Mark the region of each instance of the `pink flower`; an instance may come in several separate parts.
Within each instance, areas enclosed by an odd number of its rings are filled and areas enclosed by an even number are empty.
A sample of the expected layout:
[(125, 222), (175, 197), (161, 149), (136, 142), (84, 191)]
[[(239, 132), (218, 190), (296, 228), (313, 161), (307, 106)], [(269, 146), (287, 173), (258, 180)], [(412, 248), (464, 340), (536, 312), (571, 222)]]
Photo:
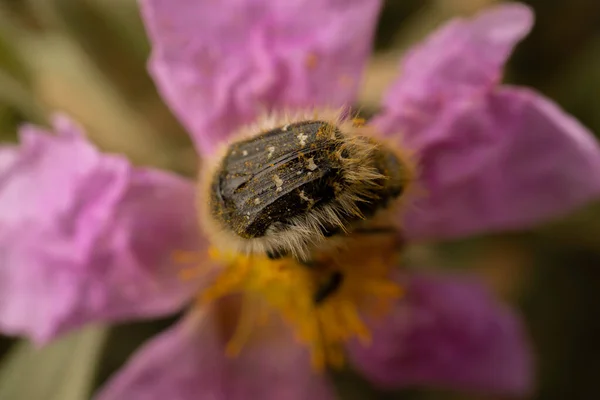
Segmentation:
[[(122, 157), (99, 153), (70, 121), (58, 116), (53, 127), (57, 135), (27, 125), (21, 131), (21, 146), (0, 148), (0, 329), (11, 335), (25, 335), (41, 343), (92, 321), (112, 322), (165, 315), (179, 311), (212, 282), (205, 274), (181, 280), (182, 265), (172, 262), (172, 251), (185, 248), (204, 253), (210, 244), (196, 224), (195, 183), (166, 172), (132, 166)], [(525, 228), (577, 208), (600, 195), (600, 151), (588, 131), (546, 98), (528, 89), (500, 85), (501, 69), (515, 44), (530, 30), (532, 11), (519, 4), (497, 6), (469, 20), (453, 20), (411, 51), (402, 62), (401, 74), (385, 98), (383, 111), (372, 122), (387, 137), (401, 138), (418, 155), (420, 183), (428, 192), (398, 221), (406, 237), (415, 240), (450, 238), (498, 230)], [(161, 93), (189, 131), (201, 155), (206, 158), (242, 124), (251, 122), (264, 110), (348, 105), (352, 100), (367, 56), (380, 3), (373, 0), (141, 0), (142, 10), (154, 48), (150, 68)], [(371, 326), (371, 346), (349, 340), (346, 347), (353, 365), (375, 384), (389, 388), (422, 385), (519, 395), (532, 389), (532, 364), (521, 321), (471, 277), (405, 273), (400, 279), (406, 293), (378, 325)], [(101, 400), (126, 399), (327, 399), (335, 397), (325, 375), (312, 370), (307, 349), (298, 345), (286, 326), (259, 326), (236, 357), (225, 356), (225, 336), (232, 319), (243, 318), (245, 312), (235, 313), (227, 299), (200, 308), (195, 303), (180, 323), (144, 346), (96, 397)]]

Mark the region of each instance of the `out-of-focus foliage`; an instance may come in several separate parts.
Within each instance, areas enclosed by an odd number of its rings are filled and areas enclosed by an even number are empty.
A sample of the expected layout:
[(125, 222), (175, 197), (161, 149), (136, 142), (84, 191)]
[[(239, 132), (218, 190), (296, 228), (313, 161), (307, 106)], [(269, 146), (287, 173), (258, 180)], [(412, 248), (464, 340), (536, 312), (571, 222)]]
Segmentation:
[(69, 335), (41, 349), (35, 347), (27, 343), (20, 343), (14, 346), (6, 357), (3, 368), (0, 372), (0, 399), (5, 400), (13, 399), (48, 400), (76, 400), (86, 398), (92, 388), (93, 378), (98, 366), (97, 360), (103, 346), (106, 336), (106, 328), (90, 327), (74, 334)]
[[(0, 139), (13, 142), (17, 128), (24, 120), (44, 124), (52, 111), (65, 111), (85, 125), (94, 141), (107, 151), (126, 153), (135, 163), (150, 164), (193, 176), (197, 162), (188, 137), (161, 100), (144, 67), (150, 49), (139, 17), (135, 0), (0, 0)], [(478, 271), (506, 298), (520, 304), (527, 318), (539, 360), (539, 389), (532, 400), (592, 399), (600, 397), (597, 379), (600, 374), (600, 297), (600, 207), (592, 206), (575, 215), (532, 232), (501, 235), (414, 249), (410, 256), (426, 264), (454, 266)], [(534, 32), (521, 44), (507, 71), (507, 80), (534, 87), (551, 97), (597, 133), (600, 129), (598, 98), (600, 91), (600, 2), (592, 0), (528, 0), (538, 14)], [(105, 342), (103, 331), (91, 330), (76, 334), (39, 353), (23, 344), (1, 339), (0, 399), (28, 400), (45, 399), (75, 400), (88, 398), (90, 390), (108, 377), (142, 341), (163, 326), (160, 322), (113, 329)], [(381, 93), (397, 73), (397, 60), (404, 50), (443, 21), (456, 15), (473, 13), (493, 0), (388, 0), (380, 21), (375, 56), (371, 60), (357, 106), (368, 113), (377, 109)], [(343, 398), (410, 399), (476, 399), (480, 397), (423, 391), (395, 393), (378, 393), (350, 373), (335, 377)]]
[(0, 128), (3, 137), (13, 137), (17, 126), (24, 121), (44, 122), (52, 111), (65, 111), (84, 124), (95, 142), (107, 151), (124, 152), (137, 163), (154, 165), (191, 174), (195, 167), (193, 152), (189, 151), (189, 139), (163, 104), (145, 70), (145, 61), (149, 49), (134, 1), (76, 1), (72, 0), (50, 1), (41, 0), (19, 1), (0, 1), (0, 115), (5, 123)]

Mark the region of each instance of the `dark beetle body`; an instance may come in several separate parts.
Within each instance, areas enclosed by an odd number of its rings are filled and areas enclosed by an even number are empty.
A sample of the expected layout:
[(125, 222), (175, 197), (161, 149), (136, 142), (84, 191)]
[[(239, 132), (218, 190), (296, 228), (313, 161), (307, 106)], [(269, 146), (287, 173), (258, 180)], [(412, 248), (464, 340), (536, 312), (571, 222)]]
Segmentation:
[(245, 238), (254, 238), (264, 236), (268, 227), (275, 223), (283, 223), (293, 217), (305, 213), (310, 209), (335, 199), (334, 183), (343, 184), (342, 168), (341, 161), (334, 156), (340, 145), (341, 133), (330, 125), (319, 121), (305, 121), (275, 129), (254, 138), (233, 144), (222, 161), (221, 167), (212, 184), (213, 214), (217, 215), (238, 235)]
[[(344, 226), (333, 225), (329, 222), (319, 222), (321, 234), (326, 237), (335, 235), (347, 229), (354, 221), (370, 217), (378, 210), (400, 195), (404, 188), (404, 167), (395, 154), (385, 147), (370, 145), (378, 150), (370, 153), (369, 159), (359, 161), (361, 166), (365, 165), (380, 178), (369, 181), (362, 187), (356, 181), (350, 182), (347, 175), (349, 166), (347, 159), (352, 156), (344, 146), (348, 138), (333, 124), (322, 121), (302, 121), (276, 128), (246, 140), (231, 144), (212, 179), (210, 209), (213, 216), (238, 236), (245, 239), (254, 239), (285, 231), (290, 220), (308, 215), (313, 211), (338, 202), (340, 194), (359, 186), (361, 199), (355, 203), (355, 210), (337, 211)], [(285, 256), (286, 249), (270, 253)], [(371, 139), (364, 138), (367, 144)]]
[(357, 205), (364, 217), (371, 217), (377, 211), (388, 206), (391, 201), (399, 197), (403, 192), (405, 188), (405, 167), (400, 161), (395, 153), (385, 148), (380, 148), (375, 154), (373, 158), (373, 167), (385, 178), (379, 179), (376, 187), (372, 187), (368, 197), (371, 199), (376, 199), (376, 201), (361, 202)]

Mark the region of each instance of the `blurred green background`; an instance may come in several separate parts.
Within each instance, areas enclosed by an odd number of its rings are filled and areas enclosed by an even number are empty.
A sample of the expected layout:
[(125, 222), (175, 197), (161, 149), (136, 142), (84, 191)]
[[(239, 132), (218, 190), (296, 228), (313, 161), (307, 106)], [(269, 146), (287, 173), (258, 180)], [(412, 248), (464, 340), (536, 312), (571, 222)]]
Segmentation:
[[(134, 0), (0, 0), (0, 136), (4, 142), (16, 140), (16, 128), (25, 121), (46, 124), (51, 111), (63, 110), (87, 127), (91, 139), (106, 151), (125, 153), (136, 163), (170, 169), (192, 177), (198, 162), (187, 135), (160, 99), (144, 67), (150, 50)], [(532, 231), (489, 236), (413, 249), (414, 257), (428, 263), (472, 270), (484, 276), (500, 296), (520, 307), (527, 320), (538, 360), (538, 389), (532, 400), (600, 399), (600, 206), (593, 205), (575, 214)], [(535, 8), (538, 20), (531, 35), (519, 46), (506, 71), (506, 81), (536, 87), (597, 133), (600, 129), (600, 0), (531, 0), (526, 2)], [(0, 400), (85, 400), (144, 340), (168, 325), (172, 319), (111, 327), (90, 327), (39, 351), (24, 343), (0, 337)], [(381, 16), (375, 53), (370, 63), (357, 106), (366, 111), (376, 111), (382, 91), (395, 77), (398, 59), (406, 48), (444, 21), (456, 15), (468, 15), (493, 2), (489, 0), (388, 0)], [(344, 399), (485, 399), (480, 396), (424, 390), (380, 394), (350, 372), (335, 375), (338, 388)]]

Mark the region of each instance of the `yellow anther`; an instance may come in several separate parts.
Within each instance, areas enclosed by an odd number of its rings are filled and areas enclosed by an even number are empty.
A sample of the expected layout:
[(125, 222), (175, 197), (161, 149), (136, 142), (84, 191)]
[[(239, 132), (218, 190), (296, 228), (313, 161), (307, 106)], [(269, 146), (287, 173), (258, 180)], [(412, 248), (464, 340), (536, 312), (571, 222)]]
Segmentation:
[[(262, 256), (254, 256), (223, 254), (212, 248), (208, 256), (224, 265), (222, 273), (201, 296), (202, 302), (213, 301), (234, 293), (242, 293), (246, 299), (241, 309), (237, 328), (230, 339), (226, 350), (228, 355), (238, 354), (256, 326), (267, 323), (268, 316), (274, 315), (262, 306), (266, 306), (280, 316), (284, 322), (290, 326), (297, 340), (309, 348), (313, 366), (319, 370), (328, 366), (338, 368), (344, 364), (344, 342), (354, 338), (365, 344), (370, 342), (372, 336), (362, 317), (378, 315), (383, 310), (389, 310), (394, 301), (402, 294), (401, 288), (388, 278), (391, 265), (385, 265), (386, 258), (374, 253), (371, 263), (363, 256), (352, 257), (347, 255), (342, 259), (319, 257), (319, 266), (308, 268), (290, 258), (272, 260)], [(315, 291), (324, 278), (331, 275), (331, 271), (337, 271), (343, 274), (344, 280), (334, 293), (322, 302), (315, 304), (314, 297)], [(262, 307), (258, 307), (252, 301), (260, 303)], [(357, 263), (352, 264), (353, 257)]]

